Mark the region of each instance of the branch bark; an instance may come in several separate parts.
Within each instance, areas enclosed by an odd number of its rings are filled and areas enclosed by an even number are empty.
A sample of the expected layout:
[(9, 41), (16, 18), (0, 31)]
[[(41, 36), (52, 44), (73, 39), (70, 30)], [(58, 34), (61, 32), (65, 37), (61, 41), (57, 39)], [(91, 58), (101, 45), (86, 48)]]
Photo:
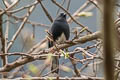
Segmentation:
[[(2, 54), (5, 53), (5, 40), (3, 35), (2, 22), (2, 14), (0, 17), (0, 37), (2, 46), (1, 51)], [(3, 56), (5, 55), (1, 56), (2, 60), (2, 66), (6, 65), (7, 61), (5, 56)]]

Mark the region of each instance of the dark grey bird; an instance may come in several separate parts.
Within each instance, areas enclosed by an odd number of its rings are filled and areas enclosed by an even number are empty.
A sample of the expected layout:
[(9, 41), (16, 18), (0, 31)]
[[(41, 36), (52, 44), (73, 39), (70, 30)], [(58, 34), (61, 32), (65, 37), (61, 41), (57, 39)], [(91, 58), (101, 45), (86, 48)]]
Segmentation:
[[(56, 19), (54, 21), (49, 31), (52, 35), (52, 37), (54, 41), (55, 42), (51, 41), (48, 41), (48, 46), (49, 48), (54, 46), (54, 42), (59, 43), (57, 44), (63, 43), (67, 40), (68, 40), (70, 35), (70, 31), (69, 26), (66, 20), (66, 14), (62, 13), (60, 13)], [(52, 57), (52, 62), (51, 71), (53, 71), (53, 73), (57, 73), (58, 75), (59, 71), (59, 57)]]

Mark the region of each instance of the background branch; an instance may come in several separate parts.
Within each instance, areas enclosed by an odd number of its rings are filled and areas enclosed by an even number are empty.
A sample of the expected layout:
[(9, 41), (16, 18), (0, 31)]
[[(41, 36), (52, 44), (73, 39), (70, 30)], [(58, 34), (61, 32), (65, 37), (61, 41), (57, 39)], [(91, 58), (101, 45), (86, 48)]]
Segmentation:
[[(114, 80), (114, 75), (113, 77), (114, 73), (114, 68), (113, 65), (114, 67), (113, 57), (114, 52), (115, 54), (114, 50), (116, 42), (115, 38), (116, 40), (115, 32), (115, 28), (113, 23), (114, 21), (113, 16), (114, 12), (113, 8), (114, 9), (113, 5), (115, 4), (114, 0), (111, 0), (107, 1), (109, 0), (104, 0), (104, 25), (103, 29), (104, 41), (104, 47), (103, 45), (104, 49), (104, 58), (105, 56), (104, 62), (105, 72), (106, 78), (105, 76), (106, 80)], [(113, 43), (114, 41), (114, 45)]]
[(30, 8), (28, 11), (28, 12), (25, 17), (23, 21), (18, 29), (12, 38), (9, 44), (8, 43), (7, 51), (10, 49), (16, 39), (23, 28), (26, 23), (26, 22), (28, 19), (30, 15), (33, 11), (36, 6), (35, 5), (31, 7)]

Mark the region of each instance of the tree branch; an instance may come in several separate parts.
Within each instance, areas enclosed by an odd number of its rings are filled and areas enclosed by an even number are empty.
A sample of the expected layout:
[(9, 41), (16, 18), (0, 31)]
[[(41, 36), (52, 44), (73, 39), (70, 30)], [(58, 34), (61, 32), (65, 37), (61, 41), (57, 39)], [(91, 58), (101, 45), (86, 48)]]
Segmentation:
[(18, 78), (16, 79), (25, 80), (23, 79), (27, 80), (31, 79), (32, 80), (50, 80), (48, 79), (55, 80), (105, 80), (101, 77), (87, 77), (87, 76), (83, 78), (81, 77), (39, 77), (25, 78)]
[[(56, 51), (59, 49), (67, 48), (78, 44), (87, 42), (92, 40), (96, 40), (96, 39), (100, 38), (101, 33), (99, 31), (94, 33), (81, 37), (78, 39), (73, 40), (71, 43), (67, 43), (63, 44), (57, 46), (57, 48), (55, 47), (51, 47), (53, 48), (43, 50), (38, 53), (41, 54), (49, 53), (51, 50), (52, 49)], [(0, 68), (0, 72), (6, 72), (10, 71), (15, 68), (17, 67), (25, 64), (39, 59), (41, 58), (41, 55), (36, 55), (38, 56), (34, 56), (30, 58), (31, 57), (27, 57), (21, 58), (15, 61), (4, 66), (5, 67)]]

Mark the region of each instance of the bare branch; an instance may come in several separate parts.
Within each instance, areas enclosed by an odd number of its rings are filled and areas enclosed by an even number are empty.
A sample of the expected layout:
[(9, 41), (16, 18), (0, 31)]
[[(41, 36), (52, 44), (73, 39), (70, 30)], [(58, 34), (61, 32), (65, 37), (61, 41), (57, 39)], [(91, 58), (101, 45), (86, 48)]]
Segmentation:
[(68, 0), (67, 6), (67, 10), (69, 10), (70, 5), (71, 1), (72, 0)]
[(11, 14), (19, 12), (25, 9), (29, 8), (38, 4), (37, 0), (36, 2), (33, 3), (33, 4), (22, 7), (19, 8), (14, 10), (8, 11), (6, 12), (10, 14)]
[[(60, 13), (61, 8), (58, 8), (56, 15), (58, 15), (59, 11)], [(62, 6), (63, 6), (66, 0), (62, 0), (61, 5)]]

